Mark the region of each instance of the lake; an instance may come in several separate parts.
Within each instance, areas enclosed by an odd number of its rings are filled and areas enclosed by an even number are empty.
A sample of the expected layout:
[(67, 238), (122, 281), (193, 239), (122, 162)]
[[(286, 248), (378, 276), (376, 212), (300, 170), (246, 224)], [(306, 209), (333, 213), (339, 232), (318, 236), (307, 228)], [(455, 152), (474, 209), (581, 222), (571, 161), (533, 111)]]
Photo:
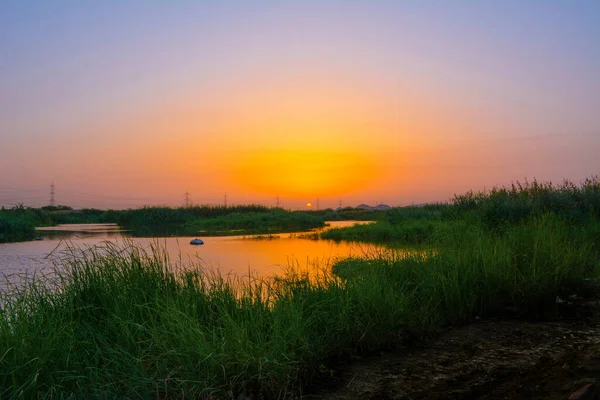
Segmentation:
[[(378, 246), (359, 243), (337, 242), (303, 238), (301, 233), (289, 234), (212, 237), (203, 237), (204, 245), (196, 246), (188, 244), (193, 237), (142, 238), (128, 237), (126, 232), (122, 232), (116, 224), (77, 224), (43, 228), (39, 228), (44, 240), (14, 243), (0, 244), (0, 275), (13, 276), (9, 281), (16, 282), (15, 275), (42, 273), (52, 270), (52, 258), (60, 257), (69, 245), (82, 248), (101, 245), (107, 241), (125, 244), (128, 241), (146, 248), (157, 244), (166, 249), (172, 261), (179, 263), (180, 258), (184, 265), (194, 263), (205, 269), (217, 270), (222, 274), (234, 274), (246, 277), (249, 272), (263, 276), (283, 274), (287, 266), (292, 265), (310, 269), (327, 265), (337, 258), (363, 254), (378, 250)], [(359, 223), (369, 223), (364, 221), (331, 221), (326, 229), (350, 226)]]

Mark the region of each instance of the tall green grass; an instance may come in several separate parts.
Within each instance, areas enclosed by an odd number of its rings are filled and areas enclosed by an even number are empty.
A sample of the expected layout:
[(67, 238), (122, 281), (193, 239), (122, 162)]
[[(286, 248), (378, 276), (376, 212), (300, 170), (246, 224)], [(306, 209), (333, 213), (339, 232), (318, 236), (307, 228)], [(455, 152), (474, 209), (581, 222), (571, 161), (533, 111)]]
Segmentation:
[(385, 214), (385, 211), (379, 210), (373, 210), (355, 209), (348, 207), (349, 208), (344, 208), (337, 211), (330, 210), (332, 209), (305, 211), (315, 215), (322, 216), (326, 220), (330, 221), (351, 220), (355, 220), (372, 221), (381, 220)]
[(443, 225), (439, 222), (424, 220), (411, 220), (401, 224), (392, 224), (386, 221), (382, 221), (370, 224), (364, 224), (346, 228), (338, 228), (330, 229), (320, 233), (319, 237), (323, 239), (339, 241), (362, 241), (380, 243), (392, 243), (398, 241), (413, 244), (421, 244), (431, 239), (437, 227)]
[(511, 313), (533, 316), (553, 311), (558, 297), (595, 292), (599, 266), (598, 249), (591, 238), (599, 230), (581, 230), (553, 214), (546, 214), (508, 228), (502, 236), (462, 220), (447, 225), (437, 233), (435, 249), (415, 253), (388, 251), (361, 259), (340, 260), (332, 270), (325, 268), (309, 276), (291, 270), (283, 279), (229, 278), (203, 273), (201, 267), (176, 268), (161, 249), (122, 248), (112, 245), (67, 257), (65, 266), (58, 269), (53, 280), (28, 282), (27, 287), (2, 293), (0, 317), (0, 387), (5, 397), (155, 398), (231, 398), (240, 394), (279, 397), (299, 393), (306, 382), (335, 365), (342, 358), (390, 346), (440, 327), (471, 321), (474, 317), (496, 316)]
[[(170, 207), (142, 207), (137, 209), (119, 210), (101, 210), (93, 209), (73, 210), (65, 206), (52, 207), (48, 206), (38, 209), (19, 206), (9, 209), (0, 208), (0, 242), (30, 240), (36, 236), (35, 227), (62, 224), (93, 223), (117, 223), (128, 231), (129, 235), (146, 237), (159, 236), (210, 234), (246, 234), (301, 231), (324, 226), (323, 216), (308, 212), (288, 211), (277, 208), (269, 208), (259, 205), (247, 205), (243, 206), (199, 206), (174, 208)], [(244, 231), (235, 233), (229, 231)]]
[(247, 233), (264, 233), (302, 230), (324, 226), (324, 218), (306, 213), (288, 211), (281, 209), (273, 209), (257, 205), (222, 207), (205, 206), (175, 208), (163, 207), (147, 207), (134, 210), (128, 210), (119, 212), (117, 220), (120, 225), (130, 230), (134, 236), (157, 236), (174, 234), (179, 235), (195, 235), (202, 233), (224, 234), (231, 230), (243, 230)]
[(549, 182), (527, 181), (523, 183), (517, 182), (508, 187), (494, 188), (488, 192), (471, 192), (461, 195), (455, 195), (451, 202), (452, 207), (448, 211), (448, 216), (460, 218), (467, 214), (481, 222), (488, 229), (502, 229), (507, 226), (547, 213), (558, 215), (571, 223), (578, 224), (583, 224), (592, 219), (600, 218), (600, 178), (594, 176), (577, 185), (569, 181), (556, 185)]
[(24, 241), (34, 239), (36, 236), (36, 230), (32, 225), (18, 218), (4, 218), (0, 215), (0, 243)]
[(121, 211), (117, 222), (125, 226), (133, 227), (138, 226), (159, 226), (183, 223), (194, 218), (213, 218), (235, 213), (260, 212), (268, 212), (270, 209), (264, 206), (256, 205), (250, 205), (246, 206), (232, 206), (228, 207), (222, 206), (203, 206), (181, 207), (145, 207)]
[(599, 227), (584, 230), (567, 224), (563, 219), (551, 214), (547, 214), (510, 228), (500, 237), (476, 225), (463, 221), (447, 224), (436, 236), (435, 247), (414, 256), (392, 258), (384, 256), (345, 260), (334, 266), (335, 273), (346, 279), (368, 280), (373, 275), (383, 277), (382, 282), (403, 282), (407, 284), (404, 289), (412, 292), (415, 308), (424, 321), (442, 325), (457, 322), (466, 322), (477, 316), (502, 315), (506, 313), (524, 315), (553, 314), (557, 295), (564, 299), (575, 293), (590, 294), (589, 290), (595, 290), (600, 264), (600, 250), (596, 242)]
[(578, 186), (568, 181), (555, 185), (549, 182), (541, 182), (536, 181), (521, 183), (517, 182), (510, 187), (494, 188), (489, 191), (476, 193), (471, 191), (461, 195), (455, 195), (449, 203), (431, 204), (419, 207), (398, 207), (386, 211), (384, 217), (375, 224), (357, 226), (332, 230), (321, 233), (320, 237), (324, 239), (377, 242), (391, 242), (420, 243), (435, 239), (436, 232), (448, 224), (458, 221), (467, 221), (469, 225), (479, 225), (483, 229), (500, 235), (513, 226), (550, 213), (562, 219), (570, 226), (578, 226), (583, 228), (600, 220), (600, 180), (597, 176), (587, 179)]
[(187, 222), (184, 226), (184, 231), (190, 234), (194, 234), (201, 233), (213, 235), (218, 234), (245, 233), (267, 233), (297, 231), (307, 230), (325, 226), (324, 218), (304, 212), (292, 212), (279, 209), (275, 209), (268, 212), (254, 213), (235, 213), (213, 218), (203, 219), (194, 219)]
[(104, 210), (90, 208), (86, 209), (76, 210), (63, 209), (53, 210), (49, 213), (50, 217), (55, 224), (78, 224), (109, 223), (118, 223), (119, 217), (123, 211), (113, 210)]
[(315, 281), (294, 273), (278, 281), (230, 279), (195, 271), (173, 271), (165, 254), (156, 248), (150, 254), (137, 247), (107, 247), (76, 255), (68, 259), (66, 268), (56, 270), (59, 286), (46, 281), (30, 281), (24, 289), (15, 289), (3, 294), (0, 316), (0, 386), (4, 391), (3, 396), (31, 398), (36, 396), (117, 397), (154, 397), (215, 396), (223, 398), (256, 392), (275, 397), (297, 388), (326, 359), (339, 353), (354, 338), (346, 332), (351, 326), (335, 323), (350, 311), (339, 281), (326, 274)]
[(44, 210), (26, 207), (22, 205), (18, 205), (11, 208), (0, 208), (0, 243), (7, 242), (12, 242), (30, 240), (36, 237), (36, 233), (35, 226), (41, 226), (52, 225), (52, 221), (48, 213)]

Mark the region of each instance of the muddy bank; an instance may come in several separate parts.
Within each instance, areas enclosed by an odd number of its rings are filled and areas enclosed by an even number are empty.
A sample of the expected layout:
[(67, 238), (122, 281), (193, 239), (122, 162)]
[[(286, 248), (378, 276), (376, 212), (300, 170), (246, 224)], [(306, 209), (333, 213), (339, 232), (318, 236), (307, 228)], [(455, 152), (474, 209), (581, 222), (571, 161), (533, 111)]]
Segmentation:
[(459, 399), (565, 399), (575, 390), (600, 377), (600, 308), (598, 303), (588, 303), (571, 316), (552, 321), (531, 321), (494, 319), (476, 322), (466, 326), (449, 329), (419, 343), (354, 361), (350, 365), (328, 368), (324, 366), (321, 377), (303, 398), (308, 399)]

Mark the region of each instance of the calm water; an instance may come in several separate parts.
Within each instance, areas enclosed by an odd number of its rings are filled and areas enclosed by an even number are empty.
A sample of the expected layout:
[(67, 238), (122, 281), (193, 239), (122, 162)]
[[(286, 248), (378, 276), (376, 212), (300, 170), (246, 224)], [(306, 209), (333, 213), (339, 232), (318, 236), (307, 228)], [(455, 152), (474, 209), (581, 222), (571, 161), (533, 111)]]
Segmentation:
[[(202, 237), (205, 244), (200, 246), (189, 245), (191, 237), (147, 238), (126, 238), (116, 225), (98, 224), (82, 224), (80, 225), (63, 225), (42, 231), (43, 241), (0, 244), (0, 275), (6, 275), (43, 273), (51, 270), (51, 258), (60, 256), (68, 245), (84, 248), (102, 244), (107, 241), (124, 243), (125, 239), (145, 247), (156, 244), (166, 248), (172, 260), (179, 263), (180, 257), (184, 265), (193, 263), (207, 269), (217, 269), (224, 274), (247, 275), (251, 272), (263, 275), (273, 275), (282, 274), (288, 265), (311, 268), (326, 265), (337, 258), (353, 255), (360, 255), (378, 249), (371, 245), (352, 243), (336, 243), (332, 241), (302, 239), (300, 234), (288, 234), (274, 235), (272, 239), (258, 239), (254, 236)], [(356, 221), (330, 221), (330, 227), (341, 227), (354, 225)]]

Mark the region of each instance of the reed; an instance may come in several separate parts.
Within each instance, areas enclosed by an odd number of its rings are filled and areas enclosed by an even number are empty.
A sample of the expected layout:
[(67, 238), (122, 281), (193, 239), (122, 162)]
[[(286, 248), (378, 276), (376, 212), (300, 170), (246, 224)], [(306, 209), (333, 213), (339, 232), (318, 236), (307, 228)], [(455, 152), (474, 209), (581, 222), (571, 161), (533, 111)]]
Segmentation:
[(382, 219), (373, 224), (332, 230), (321, 233), (320, 237), (324, 239), (377, 242), (425, 243), (435, 239), (437, 233), (449, 224), (459, 221), (467, 221), (469, 225), (478, 225), (483, 229), (499, 235), (514, 226), (550, 213), (562, 219), (570, 226), (578, 226), (584, 229), (594, 229), (593, 225), (600, 219), (600, 180), (597, 176), (587, 179), (578, 186), (567, 180), (557, 186), (549, 182), (527, 181), (523, 183), (517, 182), (508, 187), (495, 188), (485, 192), (470, 192), (460, 195), (456, 195), (448, 203), (432, 204), (419, 207), (399, 207), (388, 210)]
[(184, 229), (188, 234), (192, 234), (202, 233), (212, 235), (243, 234), (259, 233), (263, 234), (285, 232), (292, 232), (303, 231), (324, 226), (325, 222), (323, 218), (304, 212), (293, 212), (276, 209), (268, 212), (256, 213), (235, 213), (213, 218), (205, 219), (195, 219), (188, 222), (184, 225)]
[(31, 240), (36, 237), (35, 226), (42, 226), (53, 225), (48, 213), (44, 210), (26, 207), (22, 205), (18, 205), (11, 208), (0, 208), (0, 243), (9, 242), (13, 242)]
[(501, 237), (485, 229), (462, 222), (447, 225), (436, 237), (437, 248), (415, 252), (388, 251), (360, 259), (340, 260), (332, 269), (325, 268), (310, 275), (291, 269), (283, 279), (237, 278), (205, 273), (199, 265), (184, 267), (180, 261), (171, 261), (160, 248), (146, 250), (131, 246), (125, 248), (112, 245), (70, 254), (51, 280), (38, 280), (2, 293), (0, 317), (0, 386), (4, 397), (121, 397), (230, 398), (241, 394), (268, 397), (284, 397), (298, 394), (304, 384), (351, 355), (389, 347), (444, 326), (469, 322), (476, 317), (501, 316), (511, 313), (529, 317), (550, 314), (557, 308), (556, 298), (596, 293), (599, 264), (598, 250), (591, 238), (594, 232), (572, 227), (557, 215), (547, 214), (508, 229)]

